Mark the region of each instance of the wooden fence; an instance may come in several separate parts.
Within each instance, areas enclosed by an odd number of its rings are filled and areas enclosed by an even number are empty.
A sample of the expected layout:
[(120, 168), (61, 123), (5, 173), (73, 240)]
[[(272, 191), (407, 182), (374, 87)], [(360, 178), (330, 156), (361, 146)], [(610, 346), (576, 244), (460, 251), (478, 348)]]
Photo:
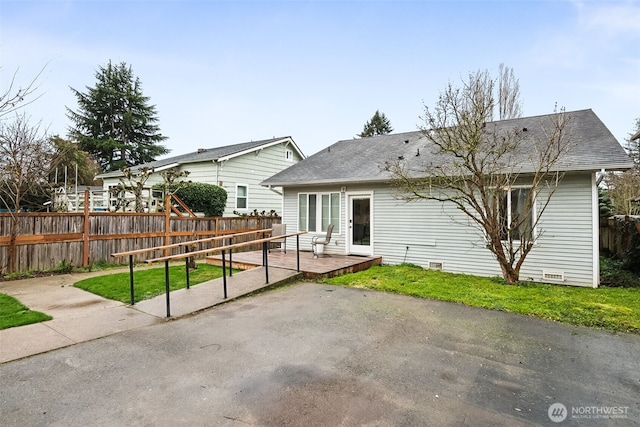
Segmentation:
[[(87, 210), (79, 213), (22, 213), (16, 214), (0, 213), (0, 265), (3, 273), (11, 272), (42, 271), (58, 267), (64, 262), (77, 266), (88, 266), (93, 263), (104, 261), (111, 263), (129, 261), (109, 257), (113, 253), (194, 240), (200, 238), (219, 236), (239, 232), (271, 228), (272, 224), (281, 222), (281, 218), (267, 217), (228, 217), (202, 218), (174, 216), (169, 213), (121, 213), (91, 212)], [(178, 249), (162, 253), (142, 255), (135, 259), (139, 263), (149, 257), (176, 254)], [(17, 232), (12, 242), (11, 234), (14, 220), (17, 227)], [(206, 244), (201, 244), (191, 250), (207, 249)], [(244, 242), (256, 237), (246, 236)], [(246, 250), (257, 250), (257, 246)], [(236, 243), (243, 241), (237, 238)], [(13, 263), (11, 257), (15, 253)]]
[(624, 216), (620, 215), (601, 220), (599, 233), (600, 237), (600, 250), (605, 252), (612, 256), (621, 255), (627, 251), (630, 245), (632, 235), (636, 233), (640, 233), (640, 216)]

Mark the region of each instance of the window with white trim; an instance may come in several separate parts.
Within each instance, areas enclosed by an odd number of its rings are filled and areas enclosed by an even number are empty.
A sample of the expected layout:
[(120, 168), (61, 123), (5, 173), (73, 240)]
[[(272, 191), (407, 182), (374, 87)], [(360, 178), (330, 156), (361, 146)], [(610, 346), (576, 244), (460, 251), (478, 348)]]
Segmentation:
[(288, 149), (286, 149), (285, 152), (285, 159), (288, 161), (293, 161), (293, 151)]
[(514, 187), (499, 192), (499, 215), (501, 227), (501, 240), (508, 240), (510, 233), (511, 241), (520, 241), (522, 235), (531, 231), (534, 225), (535, 211), (534, 197), (529, 197), (532, 190), (530, 187)]
[(236, 209), (247, 209), (248, 207), (248, 186), (239, 184), (236, 187)]
[(340, 233), (340, 193), (336, 192), (334, 193), (299, 193), (298, 198), (298, 227), (299, 231), (317, 232), (325, 232), (329, 224), (334, 224), (333, 233)]

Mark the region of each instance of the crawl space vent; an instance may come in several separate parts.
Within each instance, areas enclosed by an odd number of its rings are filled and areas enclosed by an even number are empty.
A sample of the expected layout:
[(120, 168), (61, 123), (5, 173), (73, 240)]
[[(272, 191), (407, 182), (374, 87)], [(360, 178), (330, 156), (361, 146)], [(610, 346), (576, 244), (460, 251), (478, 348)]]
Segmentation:
[(564, 282), (565, 280), (564, 272), (552, 271), (544, 271), (543, 269), (543, 280), (547, 281), (558, 282)]
[(439, 270), (443, 270), (443, 262), (441, 261), (429, 261), (428, 266), (429, 269)]

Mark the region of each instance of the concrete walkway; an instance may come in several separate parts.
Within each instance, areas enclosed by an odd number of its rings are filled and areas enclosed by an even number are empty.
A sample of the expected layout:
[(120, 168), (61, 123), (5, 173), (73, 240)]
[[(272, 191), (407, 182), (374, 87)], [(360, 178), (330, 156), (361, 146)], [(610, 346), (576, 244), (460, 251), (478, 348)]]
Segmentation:
[[(132, 306), (106, 299), (74, 287), (74, 283), (89, 277), (119, 272), (118, 269), (104, 272), (58, 275), (0, 283), (0, 292), (13, 296), (30, 309), (51, 315), (53, 319), (47, 322), (0, 330), (0, 363), (6, 362), (115, 334), (121, 332), (166, 321), (166, 298), (165, 294)], [(223, 298), (223, 279), (218, 279), (170, 293), (171, 319), (191, 314), (267, 288), (283, 284), (300, 278), (301, 274), (294, 271), (269, 267), (269, 284), (265, 283), (265, 270), (261, 267), (235, 274), (227, 279), (228, 299)]]

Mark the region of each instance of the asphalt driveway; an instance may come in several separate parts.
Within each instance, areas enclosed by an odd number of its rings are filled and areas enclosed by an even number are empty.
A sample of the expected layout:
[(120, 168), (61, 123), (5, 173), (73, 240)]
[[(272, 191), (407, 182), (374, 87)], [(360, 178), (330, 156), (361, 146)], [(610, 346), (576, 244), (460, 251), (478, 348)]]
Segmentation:
[[(304, 283), (249, 297), (179, 320), (144, 327), (32, 357), (0, 365), (0, 419), (3, 426), (72, 425), (155, 425), (290, 426), (557, 425), (637, 425), (640, 421), (640, 336), (570, 327), (511, 314), (370, 291)], [(555, 424), (549, 416), (549, 408), (555, 409)]]

